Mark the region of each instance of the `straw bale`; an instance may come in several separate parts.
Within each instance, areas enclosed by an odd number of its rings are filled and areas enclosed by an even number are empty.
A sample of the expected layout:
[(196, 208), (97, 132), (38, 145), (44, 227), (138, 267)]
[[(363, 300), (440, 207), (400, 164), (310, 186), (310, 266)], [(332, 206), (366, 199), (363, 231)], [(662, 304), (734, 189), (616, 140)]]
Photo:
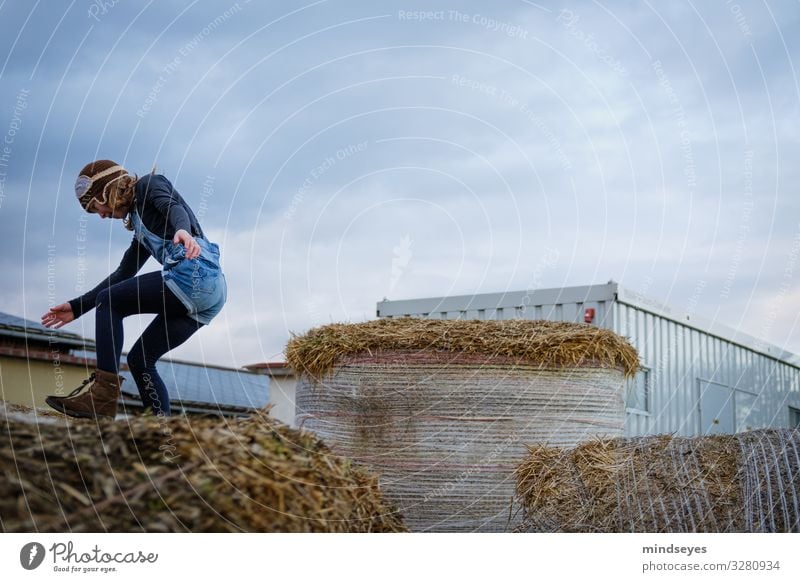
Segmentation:
[(545, 367), (580, 366), (587, 362), (603, 366), (621, 368), (628, 377), (634, 375), (639, 366), (638, 354), (628, 341), (608, 330), (587, 324), (552, 321), (519, 319), (503, 320), (479, 320), (467, 319), (447, 320), (407, 317), (378, 319), (361, 323), (335, 323), (315, 328), (302, 335), (292, 334), (285, 351), (287, 361), (298, 374), (304, 373), (316, 380), (321, 380), (332, 371), (338, 359), (344, 356), (379, 350), (404, 350), (437, 351), (512, 357)]
[(624, 435), (624, 371), (584, 359), (579, 366), (545, 367), (522, 357), (447, 351), (380, 349), (340, 356), (331, 373), (320, 383), (303, 373), (296, 389), (297, 423), (321, 436), (337, 452), (366, 465), (380, 474), (381, 487), (387, 498), (401, 510), (411, 531), (507, 531), (519, 521), (508, 513), (514, 490), (514, 471), (529, 442), (571, 445), (596, 435), (617, 436)]
[(624, 532), (672, 533), (681, 532), (800, 532), (800, 432), (796, 429), (764, 429), (736, 434), (688, 438), (665, 435), (612, 439), (594, 439), (571, 448), (532, 445), (516, 472), (516, 502), (523, 515), (523, 522), (516, 531), (543, 532)]
[(246, 419), (137, 417), (114, 421), (89, 421), (55, 417), (19, 407), (8, 407), (0, 400), (0, 530), (7, 532), (363, 532), (406, 531), (399, 514), (383, 500), (376, 477), (331, 453), (327, 446), (313, 435), (286, 427), (261, 410)]

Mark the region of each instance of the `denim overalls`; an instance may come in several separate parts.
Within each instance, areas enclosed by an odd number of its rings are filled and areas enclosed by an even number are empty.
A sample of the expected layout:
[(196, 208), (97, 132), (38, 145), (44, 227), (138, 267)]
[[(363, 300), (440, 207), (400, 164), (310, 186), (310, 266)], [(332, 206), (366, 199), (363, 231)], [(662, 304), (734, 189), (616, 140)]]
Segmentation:
[(131, 213), (133, 227), (138, 241), (147, 248), (153, 257), (163, 266), (162, 275), (166, 285), (181, 301), (187, 308), (187, 315), (203, 324), (207, 324), (220, 312), (227, 298), (227, 284), (219, 262), (220, 255), (218, 245), (209, 241), (202, 237), (194, 237), (201, 250), (199, 257), (191, 260), (185, 260), (186, 248), (181, 244), (175, 244), (170, 240), (166, 240), (148, 230), (141, 220), (136, 210)]

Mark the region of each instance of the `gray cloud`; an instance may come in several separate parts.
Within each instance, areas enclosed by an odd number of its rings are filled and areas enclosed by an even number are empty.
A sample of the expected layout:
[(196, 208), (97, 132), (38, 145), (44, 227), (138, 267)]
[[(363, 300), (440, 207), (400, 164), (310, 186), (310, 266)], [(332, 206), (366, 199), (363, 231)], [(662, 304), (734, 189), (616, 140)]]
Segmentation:
[[(74, 296), (79, 260), (76, 237), (83, 224), (71, 190), (76, 172), (93, 157), (112, 157), (142, 175), (155, 163), (202, 214), (203, 225), (221, 244), (232, 293), (214, 333), (193, 339), (174, 354), (235, 365), (279, 357), (289, 333), (333, 320), (373, 318), (376, 300), (603, 282), (611, 277), (680, 307), (696, 301), (698, 311), (800, 352), (795, 320), (774, 316), (775, 309), (796, 314), (799, 265), (792, 264), (800, 204), (793, 194), (798, 150), (797, 15), (792, 5), (775, 2), (768, 6), (626, 4), (613, 7), (580, 2), (541, 9), (524, 2), (467, 3), (457, 10), (441, 2), (425, 2), (423, 21), (400, 2), (367, 8), (347, 2), (265, 6), (255, 3), (151, 3), (143, 6), (120, 2), (104, 11), (76, 2), (66, 14), (39, 5), (23, 29), (31, 7), (18, 4), (0, 9), (0, 45), (10, 57), (0, 76), (0, 140), (11, 126), (20, 89), (31, 90), (12, 147), (0, 208), (4, 271), (0, 309), (35, 318), (55, 293), (60, 300)], [(113, 269), (128, 241), (128, 232), (92, 217), (84, 225), (94, 251), (82, 262), (87, 287)], [(47, 289), (48, 253), (57, 253), (57, 286)], [(92, 336), (91, 315), (72, 325)], [(535, 267), (556, 254), (545, 270)]]

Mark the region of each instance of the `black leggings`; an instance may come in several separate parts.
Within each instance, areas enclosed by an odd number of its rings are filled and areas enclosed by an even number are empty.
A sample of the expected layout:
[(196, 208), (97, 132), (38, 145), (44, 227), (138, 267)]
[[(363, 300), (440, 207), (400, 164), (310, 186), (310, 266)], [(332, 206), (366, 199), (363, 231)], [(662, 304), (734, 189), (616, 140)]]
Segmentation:
[(188, 316), (186, 307), (164, 283), (161, 272), (157, 271), (129, 279), (105, 289), (98, 294), (96, 304), (96, 337), (97, 367), (104, 371), (118, 374), (123, 341), (123, 318), (134, 314), (155, 313), (156, 317), (148, 326), (127, 355), (128, 366), (135, 381), (145, 408), (150, 407), (155, 414), (171, 415), (170, 399), (166, 388), (156, 369), (156, 362), (167, 352), (183, 343), (203, 325)]

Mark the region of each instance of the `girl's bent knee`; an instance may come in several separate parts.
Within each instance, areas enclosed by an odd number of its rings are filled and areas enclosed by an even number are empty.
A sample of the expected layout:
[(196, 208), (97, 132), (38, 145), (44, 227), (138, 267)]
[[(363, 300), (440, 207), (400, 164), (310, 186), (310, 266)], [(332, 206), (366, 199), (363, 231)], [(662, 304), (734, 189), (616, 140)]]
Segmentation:
[(109, 305), (110, 303), (110, 292), (108, 288), (105, 288), (96, 295), (96, 301), (95, 305), (97, 310), (99, 310)]

